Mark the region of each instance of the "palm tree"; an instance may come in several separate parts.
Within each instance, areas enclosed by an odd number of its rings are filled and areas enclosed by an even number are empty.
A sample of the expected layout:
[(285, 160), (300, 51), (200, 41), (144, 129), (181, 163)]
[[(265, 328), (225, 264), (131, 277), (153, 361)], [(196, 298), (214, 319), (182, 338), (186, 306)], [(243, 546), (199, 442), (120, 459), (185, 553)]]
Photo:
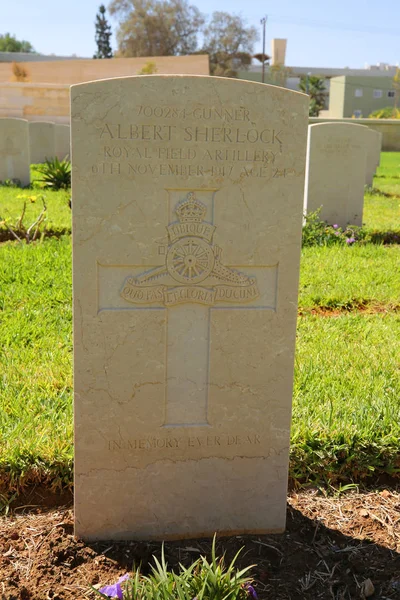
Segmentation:
[(321, 109), (323, 109), (325, 105), (325, 99), (327, 94), (324, 79), (317, 76), (303, 76), (300, 81), (299, 88), (302, 91), (306, 93), (310, 96), (310, 109), (309, 116), (318, 116)]

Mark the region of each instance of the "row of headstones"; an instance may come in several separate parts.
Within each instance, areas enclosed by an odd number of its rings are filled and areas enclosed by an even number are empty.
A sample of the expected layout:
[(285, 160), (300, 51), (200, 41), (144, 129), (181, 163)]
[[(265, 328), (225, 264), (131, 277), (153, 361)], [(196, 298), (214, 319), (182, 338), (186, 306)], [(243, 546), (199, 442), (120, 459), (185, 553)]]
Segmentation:
[(30, 122), (24, 119), (10, 118), (0, 118), (0, 181), (11, 180), (19, 180), (23, 186), (30, 184), (30, 164), (44, 163), (47, 159), (51, 160), (56, 156), (60, 161), (70, 156), (70, 126), (51, 122)]
[(304, 213), (310, 213), (320, 209), (319, 217), (331, 225), (336, 224), (343, 228), (349, 225), (362, 226), (364, 198), (364, 185), (372, 186), (374, 175), (379, 164), (382, 145), (382, 134), (365, 126), (356, 124), (330, 123), (309, 125), (308, 136), (304, 204)]
[[(362, 222), (364, 195), (364, 185), (372, 185), (376, 168), (379, 164), (383, 135), (362, 125), (334, 123), (309, 125), (304, 204), (304, 212), (309, 213), (321, 208), (320, 218), (331, 224), (337, 224), (344, 228), (349, 224), (361, 226)], [(30, 164), (41, 163), (56, 156), (61, 160), (70, 154), (70, 126), (46, 122), (30, 122), (19, 119), (0, 119), (0, 182), (9, 179), (19, 179), (24, 186), (30, 183)]]

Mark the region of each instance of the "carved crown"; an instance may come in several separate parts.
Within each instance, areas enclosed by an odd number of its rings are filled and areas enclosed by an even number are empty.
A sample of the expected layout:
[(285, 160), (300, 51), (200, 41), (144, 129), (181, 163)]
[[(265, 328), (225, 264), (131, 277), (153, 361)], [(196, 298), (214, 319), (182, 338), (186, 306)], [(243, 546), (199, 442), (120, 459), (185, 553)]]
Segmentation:
[(205, 205), (196, 199), (194, 192), (189, 192), (186, 199), (177, 205), (176, 213), (180, 222), (202, 222), (205, 217), (207, 209)]

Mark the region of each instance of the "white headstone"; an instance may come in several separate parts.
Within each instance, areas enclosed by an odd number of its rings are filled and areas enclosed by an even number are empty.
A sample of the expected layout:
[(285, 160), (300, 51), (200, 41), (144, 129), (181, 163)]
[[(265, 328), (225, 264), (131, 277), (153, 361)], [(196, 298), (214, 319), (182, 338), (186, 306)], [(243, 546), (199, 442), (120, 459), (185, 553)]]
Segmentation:
[(31, 164), (44, 163), (47, 159), (50, 160), (55, 157), (55, 127), (54, 123), (46, 122), (29, 122), (30, 148), (30, 152)]
[(70, 126), (62, 124), (55, 124), (55, 155), (59, 160), (70, 159)]
[(11, 180), (19, 180), (23, 186), (30, 185), (30, 169), (29, 146), (29, 128), (28, 121), (22, 119), (12, 118), (0, 118), (0, 181)]
[(86, 539), (156, 539), (208, 536), (214, 533), (279, 532), (285, 527), (289, 442), (305, 158), (308, 111), (308, 96), (280, 88), (236, 80), (190, 76), (148, 76), (99, 81), (71, 87), (73, 180), (75, 408), (75, 500), (76, 534)]
[(364, 190), (367, 168), (367, 159), (370, 140), (370, 129), (358, 125), (339, 123), (323, 123), (309, 126), (304, 206), (307, 213), (313, 212), (321, 207), (320, 218), (332, 225), (337, 224), (344, 229), (348, 224), (362, 226)]

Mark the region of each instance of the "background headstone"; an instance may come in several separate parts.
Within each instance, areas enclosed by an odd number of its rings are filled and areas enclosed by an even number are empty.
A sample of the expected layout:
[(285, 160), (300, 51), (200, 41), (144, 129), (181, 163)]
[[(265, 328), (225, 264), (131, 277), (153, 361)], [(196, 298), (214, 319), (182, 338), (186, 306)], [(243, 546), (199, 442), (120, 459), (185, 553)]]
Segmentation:
[(367, 161), (370, 140), (368, 128), (352, 124), (334, 123), (323, 123), (309, 126), (304, 206), (307, 213), (313, 212), (322, 206), (320, 218), (330, 224), (337, 224), (344, 229), (349, 224), (361, 226), (362, 220)]
[(44, 163), (46, 159), (52, 160), (55, 155), (55, 127), (54, 123), (46, 122), (29, 122), (30, 148), (30, 154), (31, 164)]
[(373, 184), (373, 179), (376, 172), (377, 167), (380, 162), (380, 158), (382, 139), (382, 134), (367, 127), (363, 126), (368, 132), (368, 145), (366, 167), (366, 173), (365, 184), (372, 188)]
[(373, 130), (373, 132), (375, 136), (375, 148), (374, 152), (375, 160), (375, 170), (376, 172), (376, 168), (380, 165), (380, 161), (382, 149), (382, 133)]
[(22, 119), (10, 118), (0, 118), (0, 181), (4, 181), (8, 179), (15, 179), (20, 180), (21, 184), (25, 186), (30, 184), (30, 168), (29, 145), (29, 126), (28, 121)]
[(55, 124), (55, 156), (60, 160), (64, 160), (67, 156), (70, 160), (70, 126), (61, 124)]
[(180, 76), (146, 76), (100, 81), (71, 87), (72, 121), (74, 266), (75, 504), (76, 534), (86, 539), (163, 539), (240, 532), (279, 532), (285, 525), (290, 424), (308, 105), (308, 96), (277, 87), (219, 78)]

